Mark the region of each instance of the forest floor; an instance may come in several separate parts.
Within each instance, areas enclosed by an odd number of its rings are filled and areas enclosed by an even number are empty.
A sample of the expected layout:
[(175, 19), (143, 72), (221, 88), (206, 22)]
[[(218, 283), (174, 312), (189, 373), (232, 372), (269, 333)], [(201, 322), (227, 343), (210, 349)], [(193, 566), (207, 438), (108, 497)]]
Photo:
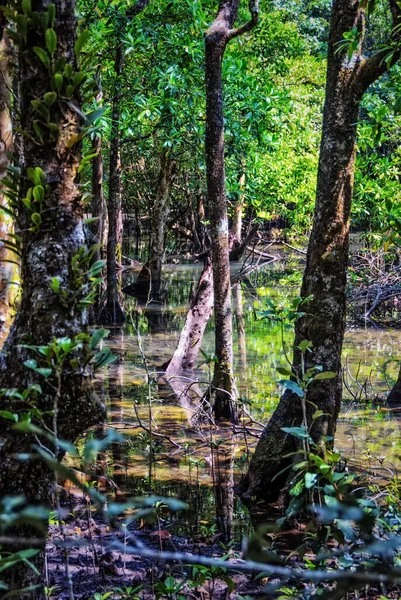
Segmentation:
[[(298, 591), (292, 587), (296, 581), (283, 583), (272, 595), (264, 592), (265, 584), (274, 585), (278, 580), (237, 572), (228, 572), (222, 568), (198, 567), (177, 562), (168, 562), (157, 558), (158, 550), (226, 559), (239, 564), (243, 562), (241, 549), (238, 543), (223, 544), (219, 534), (207, 537), (200, 535), (194, 539), (172, 536), (167, 530), (158, 528), (157, 524), (151, 525), (142, 520), (126, 529), (119, 527), (111, 528), (106, 525), (104, 518), (87, 503), (83, 495), (77, 500), (76, 495), (69, 493), (69, 502), (64, 507), (63, 532), (56, 522), (50, 526), (47, 548), (47, 597), (54, 600), (69, 600), (71, 596), (67, 585), (68, 577), (72, 580), (75, 600), (123, 600), (127, 599), (156, 600), (162, 599), (177, 600), (251, 600), (255, 598), (282, 600), (289, 598), (315, 598), (311, 584), (298, 584)], [(301, 560), (293, 550), (301, 541), (304, 528), (299, 524), (299, 530), (283, 531), (277, 558), (284, 560), (287, 567), (305, 568), (309, 554)], [(346, 596), (346, 600), (395, 600), (401, 598), (401, 586), (393, 586), (385, 588), (379, 584), (357, 591), (350, 589)], [(154, 551), (155, 559), (132, 554), (132, 539)], [(332, 562), (327, 568), (342, 568)], [(66, 570), (67, 561), (69, 577)]]

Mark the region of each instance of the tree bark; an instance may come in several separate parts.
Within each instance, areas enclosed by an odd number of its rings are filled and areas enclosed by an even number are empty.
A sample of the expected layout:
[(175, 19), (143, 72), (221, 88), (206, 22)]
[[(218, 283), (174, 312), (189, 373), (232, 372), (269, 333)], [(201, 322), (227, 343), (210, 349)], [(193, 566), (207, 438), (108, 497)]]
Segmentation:
[[(341, 355), (345, 325), (346, 273), (348, 257), (349, 219), (353, 190), (357, 125), (360, 102), (366, 89), (388, 68), (382, 52), (367, 59), (363, 58), (363, 46), (365, 26), (365, 7), (357, 0), (335, 0), (331, 15), (326, 91), (318, 173), (315, 211), (301, 291), (301, 298), (312, 296), (305, 315), (296, 322), (293, 362), (293, 373), (301, 374), (302, 355), (298, 347), (302, 340), (312, 341), (312, 351), (305, 356), (305, 368), (320, 366), (326, 371), (335, 371), (336, 378), (313, 382), (308, 389), (306, 399), (308, 425), (312, 423), (311, 415), (317, 408), (323, 411), (323, 415), (313, 423), (310, 434), (322, 452), (335, 433), (342, 393), (341, 376)], [(288, 476), (288, 472), (272, 480), (292, 459), (287, 455), (297, 449), (295, 438), (282, 432), (283, 426), (300, 426), (302, 422), (301, 402), (298, 396), (286, 389), (263, 434), (252, 458), (248, 473), (242, 484), (243, 498), (257, 497), (272, 500), (277, 498)], [(350, 59), (338, 49), (344, 33), (349, 31), (356, 26), (360, 34), (360, 46)], [(394, 20), (398, 23), (399, 7), (391, 2)]]
[[(47, 379), (25, 366), (24, 361), (35, 358), (40, 365), (41, 359), (28, 347), (22, 345), (47, 345), (57, 338), (73, 338), (87, 330), (87, 310), (78, 308), (76, 256), (85, 245), (83, 211), (77, 179), (80, 156), (79, 136), (81, 129), (80, 117), (75, 107), (80, 105), (79, 91), (75, 91), (69, 102), (65, 102), (61, 94), (49, 110), (52, 120), (58, 127), (58, 136), (54, 140), (43, 127), (41, 141), (33, 125), (38, 119), (38, 114), (31, 102), (38, 99), (38, 91), (43, 94), (51, 90), (51, 76), (48, 69), (33, 51), (33, 47), (46, 48), (44, 30), (33, 25), (28, 28), (26, 42), (22, 42), (19, 52), (21, 103), (21, 121), (25, 162), (21, 176), (21, 199), (32, 185), (27, 169), (42, 168), (44, 193), (42, 205), (36, 202), (34, 210), (42, 215), (38, 229), (33, 228), (32, 211), (20, 202), (18, 209), (18, 224), (22, 240), (21, 267), (23, 286), (21, 304), (0, 358), (0, 388), (15, 388), (22, 391), (34, 383), (42, 385), (42, 393), (37, 395), (35, 406), (40, 411), (54, 411), (56, 402), (55, 379), (53, 374)], [(0, 444), (0, 497), (18, 495), (24, 496), (27, 504), (50, 506), (54, 473), (41, 461), (21, 461), (15, 457), (20, 453), (30, 453), (36, 441), (32, 435), (15, 432), (5, 419), (1, 425)], [(79, 367), (64, 371), (60, 382), (63, 396), (54, 416), (42, 417), (52, 431), (55, 419), (59, 438), (72, 441), (88, 427), (98, 422), (104, 416), (104, 409), (93, 394), (91, 369), (86, 364), (89, 352), (86, 342), (73, 355)], [(46, 539), (46, 522), (44, 531), (40, 532), (24, 526), (13, 529), (15, 536), (35, 535), (42, 551), (35, 560), (39, 575), (22, 563), (2, 573), (2, 578), (15, 590), (30, 585), (40, 585), (36, 590), (17, 596), (22, 599), (44, 599), (43, 583), (44, 547)], [(55, 0), (56, 16), (54, 27), (57, 43), (54, 60), (63, 56), (76, 72), (74, 45), (76, 33), (75, 6), (73, 0)], [(25, 401), (2, 394), (0, 398), (0, 408), (18, 414), (30, 411)], [(58, 279), (67, 299), (50, 288), (53, 277)], [(34, 7), (40, 13), (46, 12), (48, 4), (46, 0), (39, 0)], [(2, 550), (18, 550), (20, 544), (16, 543)]]
[[(96, 252), (96, 260), (103, 260), (107, 258), (108, 222), (108, 217), (107, 204), (105, 200), (103, 188), (103, 168), (102, 145), (102, 139), (99, 135), (95, 135), (92, 144), (92, 153), (97, 155), (92, 159), (92, 218), (98, 219), (91, 224), (91, 230), (93, 237), (93, 243), (100, 247)], [(104, 279), (101, 286), (98, 291), (98, 295), (94, 310), (97, 319), (101, 302), (101, 296), (106, 291)]]
[(250, 7), (252, 19), (245, 25), (237, 29), (232, 29), (237, 17), (239, 0), (220, 1), (217, 15), (205, 36), (206, 107), (206, 133), (205, 144), (208, 204), (210, 216), (211, 243), (214, 286), (215, 344), (216, 361), (212, 385), (214, 401), (214, 413), (217, 419), (237, 420), (235, 405), (236, 392), (233, 374), (232, 326), (228, 226), (224, 155), (224, 125), (222, 63), (225, 50), (230, 40), (250, 30), (256, 25), (258, 13), (257, 2), (251, 2)]
[(107, 273), (107, 299), (105, 307), (101, 310), (100, 321), (104, 324), (122, 324), (125, 320), (125, 316), (119, 300), (119, 274), (122, 256), (122, 236), (123, 230), (121, 188), (121, 162), (120, 147), (121, 79), (124, 59), (122, 43), (118, 40), (117, 44), (114, 64), (115, 76), (115, 83), (112, 107), (112, 121), (110, 147), (109, 182), (108, 213)]
[(4, 242), (11, 241), (10, 234), (14, 233), (14, 222), (12, 216), (1, 211), (1, 207), (7, 208), (9, 203), (4, 193), (3, 180), (6, 176), (9, 163), (8, 154), (13, 152), (13, 139), (11, 111), (12, 61), (13, 61), (11, 43), (4, 31), (0, 43), (0, 186), (0, 308), (0, 339), (2, 339), (5, 332), (10, 323), (10, 314), (18, 289), (17, 285), (19, 276), (18, 257), (8, 248)]
[(176, 162), (170, 158), (166, 152), (163, 152), (161, 158), (160, 169), (152, 214), (152, 220), (148, 260), (139, 274), (135, 284), (135, 292), (138, 296), (158, 299), (160, 294), (162, 267), (165, 249), (166, 226), (170, 208), (169, 203), (170, 192), (176, 168)]
[(210, 259), (207, 259), (206, 263), (200, 277), (196, 291), (192, 300), (178, 344), (173, 356), (166, 369), (166, 375), (177, 375), (183, 372), (193, 370), (196, 364), (205, 329), (209, 320), (213, 306), (213, 273)]

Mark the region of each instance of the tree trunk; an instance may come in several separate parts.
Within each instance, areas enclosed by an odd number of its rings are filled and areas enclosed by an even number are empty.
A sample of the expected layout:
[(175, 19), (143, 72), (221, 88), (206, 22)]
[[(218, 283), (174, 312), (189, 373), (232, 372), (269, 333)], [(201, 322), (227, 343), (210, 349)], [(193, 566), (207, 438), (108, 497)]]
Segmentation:
[[(96, 252), (96, 260), (103, 260), (107, 258), (108, 222), (107, 204), (106, 203), (103, 190), (103, 168), (102, 145), (102, 139), (99, 135), (95, 135), (92, 144), (92, 153), (97, 155), (92, 160), (92, 218), (98, 219), (91, 224), (91, 230), (93, 237), (93, 243), (100, 247)], [(104, 280), (99, 290), (94, 311), (96, 318), (98, 317), (102, 294), (106, 291)]]
[(232, 29), (237, 17), (239, 0), (219, 2), (219, 9), (216, 17), (205, 36), (206, 107), (206, 132), (205, 145), (208, 205), (210, 216), (211, 243), (214, 287), (215, 341), (216, 360), (213, 379), (214, 411), (216, 418), (233, 420), (237, 419), (235, 406), (236, 392), (233, 374), (231, 293), (230, 286), (229, 244), (224, 154), (224, 126), (222, 64), (225, 48), (230, 40), (249, 30), (257, 23), (257, 3), (250, 3), (252, 20), (242, 27), (235, 30)]
[(92, 149), (92, 153), (97, 153), (92, 162), (92, 216), (98, 220), (91, 224), (91, 228), (94, 238), (94, 243), (101, 246), (97, 255), (98, 259), (102, 259), (106, 256), (108, 235), (108, 223), (107, 204), (105, 200), (103, 189), (103, 168), (102, 145), (102, 138), (97, 135), (93, 138)]
[(213, 274), (210, 260), (208, 259), (201, 274), (196, 291), (192, 300), (180, 338), (175, 352), (166, 369), (166, 375), (176, 375), (186, 371), (192, 370), (195, 366), (205, 330), (211, 314), (213, 306)]
[[(43, 197), (42, 202), (36, 201), (31, 209), (21, 202), (18, 206), (18, 223), (22, 240), (21, 265), (23, 288), (21, 304), (0, 358), (0, 388), (15, 388), (22, 391), (32, 384), (40, 384), (43, 392), (37, 395), (34, 406), (40, 411), (55, 411), (55, 416), (43, 416), (46, 426), (52, 430), (56, 421), (59, 438), (72, 441), (88, 427), (98, 422), (103, 416), (103, 408), (93, 395), (91, 370), (86, 364), (89, 353), (88, 344), (84, 343), (73, 353), (79, 367), (64, 371), (60, 383), (53, 372), (47, 379), (23, 364), (25, 360), (36, 359), (39, 365), (46, 359), (25, 345), (46, 345), (59, 338), (74, 338), (87, 329), (87, 310), (78, 307), (77, 302), (86, 297), (87, 292), (77, 285), (77, 275), (87, 271), (87, 265), (77, 261), (78, 252), (85, 249), (83, 214), (79, 188), (76, 183), (80, 158), (80, 144), (76, 142), (82, 127), (76, 106), (80, 104), (78, 88), (68, 102), (64, 102), (62, 94), (49, 108), (51, 122), (57, 124), (57, 134), (52, 137), (46, 128), (33, 128), (38, 122), (38, 113), (31, 101), (38, 100), (38, 92), (46, 93), (52, 89), (49, 70), (34, 52), (33, 47), (46, 48), (44, 30), (31, 25), (20, 50), (21, 125), (24, 132), (23, 149), (25, 160), (21, 176), (21, 199), (32, 189), (32, 169), (42, 169)], [(4, 421), (1, 426), (0, 443), (0, 497), (18, 495), (24, 496), (28, 505), (50, 505), (54, 473), (41, 461), (20, 461), (15, 457), (20, 453), (30, 453), (36, 441), (33, 435), (14, 432), (10, 421)], [(19, 593), (18, 598), (43, 599), (43, 568), (46, 522), (43, 531), (39, 532), (27, 526), (15, 527), (13, 533), (16, 537), (34, 535), (42, 551), (35, 560), (39, 575), (22, 563), (2, 573), (2, 577), (12, 588), (20, 589), (28, 585), (39, 585), (38, 589), (25, 594)], [(55, 0), (56, 16), (54, 27), (57, 43), (54, 58), (64, 57), (76, 72), (74, 45), (76, 32), (75, 7), (73, 0)], [(0, 395), (0, 409), (25, 414), (29, 409), (25, 401), (5, 395)], [(47, 1), (41, 0), (36, 3), (35, 9), (41, 14), (47, 10)], [(50, 288), (56, 277), (65, 295)], [(57, 406), (57, 382), (62, 390), (62, 402)], [(20, 547), (17, 542), (1, 550), (14, 551)], [(37, 217), (32, 219), (33, 211), (40, 215), (39, 227), (33, 227)]]
[(390, 392), (387, 398), (387, 402), (390, 404), (394, 404), (398, 405), (401, 404), (401, 364), (400, 367), (398, 375), (397, 380)]
[[(320, 365), (324, 370), (337, 373), (335, 378), (313, 382), (308, 389), (306, 399), (308, 426), (312, 423), (311, 415), (317, 408), (325, 413), (313, 423), (311, 434), (322, 453), (328, 441), (334, 437), (341, 400), (341, 355), (345, 325), (346, 275), (348, 255), (349, 221), (354, 179), (356, 132), (360, 102), (365, 91), (386, 69), (383, 52), (368, 59), (363, 58), (364, 6), (357, 0), (336, 0), (333, 6), (330, 29), (326, 91), (317, 182), (316, 202), (313, 227), (309, 243), (301, 291), (301, 298), (313, 297), (306, 309), (306, 314), (297, 321), (295, 329), (293, 372), (301, 375), (302, 354), (298, 348), (301, 341), (306, 340), (312, 342), (312, 351), (305, 355), (305, 369)], [(252, 458), (247, 476), (242, 485), (244, 499), (256, 497), (272, 500), (277, 498), (288, 476), (287, 472), (271, 481), (292, 459), (287, 455), (296, 450), (296, 438), (281, 431), (283, 426), (300, 426), (302, 422), (301, 402), (298, 396), (286, 389), (262, 436)], [(360, 32), (360, 46), (350, 59), (339, 51), (339, 43), (344, 39), (343, 35), (355, 26)]]
[(1, 211), (1, 207), (7, 208), (9, 203), (4, 193), (2, 181), (6, 176), (9, 162), (7, 154), (13, 152), (13, 139), (11, 115), (11, 104), (10, 91), (12, 84), (11, 72), (12, 68), (12, 60), (11, 43), (4, 31), (0, 43), (0, 164), (0, 284), (0, 338), (1, 340), (10, 323), (10, 311), (13, 305), (18, 289), (17, 283), (19, 275), (18, 258), (4, 243), (13, 239), (9, 236), (14, 232), (14, 224), (12, 216)]
[(122, 324), (125, 320), (125, 316), (119, 300), (119, 274), (122, 256), (122, 235), (123, 231), (122, 214), (121, 185), (120, 127), (121, 99), (121, 78), (123, 67), (123, 50), (122, 43), (118, 41), (117, 45), (114, 65), (115, 73), (115, 84), (112, 111), (112, 121), (110, 147), (109, 182), (108, 213), (107, 273), (107, 302), (100, 315), (100, 321), (104, 324)]
[(160, 292), (162, 267), (165, 249), (165, 242), (167, 221), (169, 213), (169, 197), (172, 183), (176, 168), (176, 162), (170, 158), (166, 152), (163, 152), (161, 158), (160, 171), (156, 190), (155, 199), (152, 215), (152, 219), (148, 261), (144, 266), (139, 274), (135, 284), (135, 293), (139, 296), (155, 299), (159, 298)]

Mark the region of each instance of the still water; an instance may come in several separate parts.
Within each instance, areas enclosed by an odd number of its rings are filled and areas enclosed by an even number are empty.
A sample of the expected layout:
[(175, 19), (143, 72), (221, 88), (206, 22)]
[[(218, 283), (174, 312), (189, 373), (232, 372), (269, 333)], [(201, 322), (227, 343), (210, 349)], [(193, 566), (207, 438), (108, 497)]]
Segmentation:
[[(102, 460), (101, 469), (114, 480), (123, 492), (138, 495), (146, 493), (181, 497), (190, 504), (191, 510), (187, 520), (176, 522), (181, 534), (194, 534), (193, 527), (211, 531), (216, 526), (214, 509), (218, 506), (217, 514), (234, 509), (235, 530), (242, 535), (248, 526), (244, 510), (233, 498), (232, 487), (246, 469), (250, 455), (259, 435), (280, 397), (279, 375), (275, 369), (285, 363), (279, 326), (257, 316), (266, 298), (286, 304), (297, 294), (299, 286), (281, 286), (278, 271), (283, 265), (276, 264), (263, 271), (251, 274), (246, 281), (233, 286), (235, 376), (240, 393), (253, 420), (247, 420), (247, 428), (237, 433), (228, 428), (216, 428), (209, 425), (196, 430), (191, 426), (196, 407), (182, 403), (162, 376), (161, 367), (173, 354), (183, 325), (191, 293), (200, 274), (201, 265), (168, 265), (164, 271), (165, 302), (142, 308), (132, 298), (126, 297), (127, 321), (123, 329), (111, 331), (108, 342), (119, 358), (103, 374), (98, 388), (108, 406), (108, 425), (124, 434), (126, 443), (116, 444)], [(344, 347), (345, 383), (343, 408), (338, 426), (336, 445), (353, 468), (366, 471), (374, 482), (389, 479), (401, 472), (401, 415), (386, 408), (385, 397), (396, 375), (400, 353), (401, 332), (394, 330), (374, 330), (348, 326)], [(206, 388), (211, 376), (210, 368), (202, 355), (196, 375), (201, 390)], [(213, 323), (209, 322), (201, 348), (207, 356), (213, 353)], [(284, 334), (289, 349), (293, 332), (289, 330)], [(126, 282), (136, 279), (136, 272), (126, 272)]]

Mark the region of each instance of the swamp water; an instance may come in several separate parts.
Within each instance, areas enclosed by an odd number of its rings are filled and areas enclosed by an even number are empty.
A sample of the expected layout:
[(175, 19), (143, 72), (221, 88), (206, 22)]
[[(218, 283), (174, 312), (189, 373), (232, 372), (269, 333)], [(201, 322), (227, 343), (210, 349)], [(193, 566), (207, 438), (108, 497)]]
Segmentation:
[[(115, 428), (125, 436), (125, 444), (114, 443), (110, 449), (98, 462), (96, 474), (105, 474), (130, 496), (148, 495), (177, 497), (187, 502), (189, 510), (173, 523), (170, 532), (181, 537), (212, 537), (220, 528), (225, 539), (229, 539), (232, 525), (236, 540), (247, 534), (250, 526), (247, 512), (233, 495), (233, 485), (245, 471), (258, 435), (274, 409), (282, 390), (276, 368), (285, 364), (280, 327), (266, 319), (258, 320), (257, 313), (266, 298), (284, 304), (297, 294), (299, 286), (285, 287), (275, 284), (272, 269), (251, 274), (245, 283), (233, 285), (234, 367), (239, 392), (253, 420), (247, 420), (246, 429), (236, 433), (230, 428), (203, 427), (197, 432), (190, 426), (195, 407), (182, 404), (165, 380), (161, 379), (160, 366), (171, 357), (175, 349), (185, 317), (191, 292), (196, 285), (201, 269), (200, 265), (172, 265), (164, 269), (165, 303), (141, 307), (131, 298), (126, 297), (127, 322), (121, 330), (111, 331), (108, 342), (119, 359), (104, 372), (98, 389), (108, 407), (108, 426)], [(373, 483), (394, 477), (401, 473), (401, 420), (397, 420), (397, 413), (387, 410), (384, 398), (396, 375), (401, 354), (401, 332), (393, 330), (358, 329), (349, 327), (346, 334), (344, 348), (345, 380), (344, 403), (337, 430), (336, 446), (352, 467), (369, 473)], [(201, 355), (198, 362), (203, 363), (196, 372), (200, 388), (204, 390), (211, 379), (211, 369)], [(212, 355), (214, 343), (213, 325), (209, 322), (201, 348), (207, 356)], [(285, 333), (288, 349), (292, 340), (292, 329)], [(127, 282), (135, 279), (136, 272), (127, 272)]]

